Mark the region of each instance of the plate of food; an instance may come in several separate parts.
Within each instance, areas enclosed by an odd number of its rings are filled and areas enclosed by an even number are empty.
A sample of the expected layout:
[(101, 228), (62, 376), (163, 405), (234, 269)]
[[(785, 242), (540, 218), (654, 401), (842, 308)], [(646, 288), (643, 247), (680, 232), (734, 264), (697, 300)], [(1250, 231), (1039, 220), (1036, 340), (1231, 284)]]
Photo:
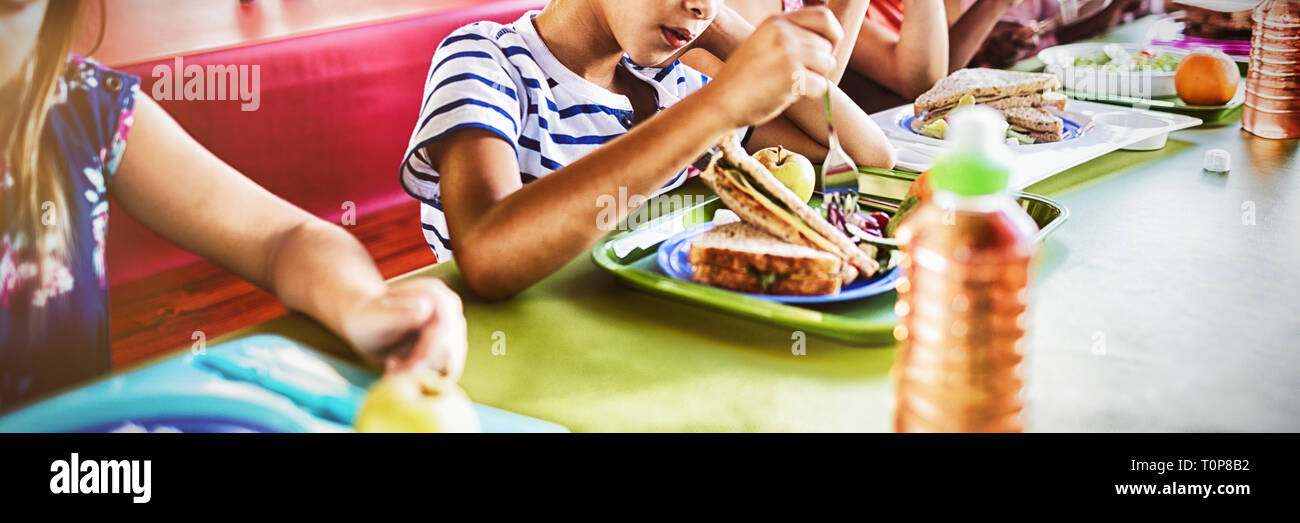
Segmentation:
[[(1049, 71), (1061, 78), (1065, 95), (1071, 98), (1194, 116), (1206, 122), (1219, 122), (1230, 116), (1232, 111), (1243, 104), (1245, 96), (1245, 83), (1228, 55), (1200, 48), (1191, 51), (1166, 47), (1111, 44), (1070, 44), (1046, 49), (1038, 55)], [(1179, 92), (1178, 69), (1185, 64), (1188, 76), (1203, 79), (1221, 77), (1223, 88), (1205, 81), (1184, 81), (1184, 93)]]
[(1178, 97), (1145, 98), (1114, 95), (1105, 96), (1067, 91), (1063, 92), (1072, 99), (1081, 100), (1087, 100), (1116, 105), (1191, 116), (1201, 119), (1204, 123), (1218, 123), (1233, 115), (1233, 111), (1239, 108), (1244, 104), (1245, 94), (1245, 81), (1240, 81), (1232, 97), (1226, 103), (1215, 105), (1204, 105), (1190, 104)]
[[(658, 266), (667, 275), (675, 278), (733, 290), (757, 297), (784, 303), (827, 303), (865, 298), (893, 290), (900, 282), (901, 274), (896, 266), (870, 277), (858, 277), (857, 273), (841, 276), (843, 265), (834, 255), (817, 249), (785, 242), (746, 222), (736, 221), (719, 224), (712, 221), (692, 226), (662, 243), (657, 255)], [(850, 281), (844, 282), (845, 276), (852, 277)]]
[(1038, 57), (1045, 65), (1047, 73), (1057, 76), (1065, 90), (1099, 97), (1118, 96), (1136, 98), (1159, 98), (1176, 96), (1174, 76), (1179, 65), (1189, 52), (1169, 47), (1111, 43), (1077, 43), (1051, 47), (1039, 52)]
[(658, 266), (668, 276), (785, 303), (824, 303), (857, 299), (888, 292), (898, 284), (898, 271), (891, 263), (895, 243), (882, 237), (890, 216), (881, 212), (870, 213), (856, 208), (857, 191), (842, 191), (828, 194), (820, 211), (810, 206), (758, 160), (748, 155), (733, 135), (723, 140), (700, 178), (722, 201), (730, 211), (715, 213), (714, 220), (689, 227), (661, 243), (657, 253)]
[(1055, 75), (979, 68), (960, 69), (939, 82), (916, 99), (911, 112), (901, 111), (896, 115), (894, 126), (921, 139), (929, 139), (940, 145), (947, 132), (947, 117), (954, 111), (967, 106), (982, 105), (995, 109), (1007, 119), (1006, 140), (1017, 145), (1044, 145), (1079, 138), (1088, 130), (1087, 122), (1066, 114), (1067, 98), (1056, 90), (1060, 88), (1060, 81)]
[[(628, 229), (615, 231), (592, 247), (590, 255), (592, 263), (620, 284), (642, 292), (708, 310), (719, 311), (752, 321), (755, 328), (775, 327), (800, 331), (856, 345), (872, 346), (894, 344), (893, 330), (898, 322), (894, 312), (895, 296), (889, 291), (873, 296), (830, 303), (782, 303), (757, 294), (747, 294), (666, 275), (659, 263), (658, 254), (663, 242), (688, 228), (715, 220), (727, 210), (724, 204), (697, 175), (669, 193), (684, 203), (649, 221)], [(871, 213), (879, 210), (889, 215), (888, 227), (893, 227), (899, 212), (906, 212), (918, 187), (913, 181), (918, 175), (904, 171), (860, 167), (857, 175), (833, 176), (826, 179), (827, 188), (834, 194), (835, 188), (856, 188), (859, 209)], [(1039, 227), (1039, 239), (1044, 238), (1068, 219), (1068, 210), (1061, 204), (1039, 196), (1016, 192), (1017, 199)], [(814, 194), (810, 201), (814, 210), (822, 204)], [(852, 285), (841, 287), (841, 292), (849, 291)]]
[[(896, 168), (917, 172), (927, 171), (946, 149), (944, 140), (916, 131), (917, 119), (921, 128), (938, 124), (951, 112), (970, 105), (984, 105), (1002, 113), (1009, 120), (1003, 136), (1016, 159), (1012, 168), (1011, 188), (1020, 190), (1057, 173), (1114, 151), (1143, 143), (1152, 138), (1204, 123), (1200, 118), (1180, 114), (1156, 113), (1137, 107), (1128, 107), (1085, 100), (1069, 100), (1059, 91), (1060, 81), (1055, 75), (986, 69), (962, 69), (953, 73), (917, 98), (916, 102), (874, 113), (870, 117), (885, 132), (896, 152)], [(1022, 140), (1026, 134), (1034, 143)]]

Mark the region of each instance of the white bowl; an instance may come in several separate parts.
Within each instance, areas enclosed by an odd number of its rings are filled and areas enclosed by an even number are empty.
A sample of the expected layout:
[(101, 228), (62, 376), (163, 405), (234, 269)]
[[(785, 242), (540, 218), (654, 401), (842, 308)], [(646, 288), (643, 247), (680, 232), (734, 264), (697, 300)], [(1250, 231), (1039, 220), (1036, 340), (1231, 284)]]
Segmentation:
[[(1122, 127), (1128, 129), (1132, 132), (1139, 132), (1150, 129), (1166, 129), (1171, 125), (1170, 121), (1150, 114), (1137, 112), (1113, 112), (1096, 115), (1092, 118), (1095, 125), (1108, 125)], [(1167, 144), (1168, 130), (1155, 134), (1122, 148), (1123, 150), (1140, 151), (1148, 151), (1161, 149)]]
[[(1174, 72), (1154, 71), (1111, 71), (1093, 67), (1073, 67), (1075, 57), (1093, 55), (1102, 52), (1106, 43), (1080, 43), (1050, 47), (1038, 53), (1038, 57), (1046, 67), (1046, 72), (1056, 75), (1064, 88), (1083, 98), (1088, 96), (1105, 97), (1127, 97), (1144, 99), (1177, 96), (1174, 81)], [(1120, 44), (1129, 54), (1136, 54), (1145, 49), (1182, 57), (1188, 55), (1187, 51), (1175, 48), (1152, 46), (1145, 48), (1137, 44)]]

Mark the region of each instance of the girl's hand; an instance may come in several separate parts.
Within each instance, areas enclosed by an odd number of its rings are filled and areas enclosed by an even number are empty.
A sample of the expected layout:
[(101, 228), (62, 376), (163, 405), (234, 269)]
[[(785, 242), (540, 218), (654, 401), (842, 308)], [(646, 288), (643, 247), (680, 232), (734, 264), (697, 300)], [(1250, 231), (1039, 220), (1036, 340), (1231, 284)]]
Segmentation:
[(834, 72), (837, 64), (833, 49), (842, 36), (842, 28), (826, 7), (815, 7), (771, 17), (758, 27), (731, 55), (718, 75), (706, 88), (715, 94), (715, 103), (732, 127), (764, 124), (777, 116), (802, 96), (819, 97), (829, 88), (825, 77)]
[(460, 298), (441, 281), (433, 278), (422, 278), (393, 285), (382, 294), (360, 301), (354, 305), (343, 326), (344, 335), (367, 359), (384, 367), (386, 372), (413, 371), (433, 371), (455, 381), (459, 379), (463, 370), (467, 349), (467, 331)]
[(995, 25), (979, 50), (970, 62), (972, 66), (977, 65), (998, 68), (1006, 68), (1015, 64), (1022, 56), (1038, 47), (1039, 39), (1034, 23), (1023, 21), (1009, 21), (999, 20)]

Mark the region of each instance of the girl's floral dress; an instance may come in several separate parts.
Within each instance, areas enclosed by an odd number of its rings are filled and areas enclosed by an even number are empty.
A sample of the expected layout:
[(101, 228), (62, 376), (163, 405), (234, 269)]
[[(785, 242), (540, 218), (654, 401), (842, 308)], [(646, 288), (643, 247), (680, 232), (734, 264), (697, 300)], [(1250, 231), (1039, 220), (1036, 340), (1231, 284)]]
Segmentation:
[(67, 258), (46, 258), (43, 277), (38, 277), (40, 260), (31, 233), (10, 228), (17, 197), (11, 190), (14, 180), (7, 170), (9, 162), (0, 162), (0, 308), (0, 412), (27, 398), (106, 373), (110, 368), (109, 300), (104, 254), (108, 222), (108, 191), (124, 150), (139, 86), (138, 78), (105, 68), (87, 59), (72, 57), (59, 84), (46, 129), (48, 139), (57, 145), (64, 167), (61, 173), (71, 219), (72, 240)]

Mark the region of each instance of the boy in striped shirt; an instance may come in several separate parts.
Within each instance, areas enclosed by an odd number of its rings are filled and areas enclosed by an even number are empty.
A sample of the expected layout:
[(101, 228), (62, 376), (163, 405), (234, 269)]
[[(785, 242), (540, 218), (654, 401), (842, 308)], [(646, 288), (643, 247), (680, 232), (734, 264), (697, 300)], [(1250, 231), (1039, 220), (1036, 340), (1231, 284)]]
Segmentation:
[[(746, 146), (753, 150), (779, 144), (816, 160), (825, 156), (826, 128), (820, 97), (827, 87), (832, 90), (837, 129), (847, 150), (860, 165), (892, 167), (892, 149), (871, 119), (824, 78), (841, 68), (833, 51), (843, 29), (826, 8), (810, 8), (773, 17), (755, 29), (718, 0), (552, 0), (543, 10), (530, 12), (508, 26), (481, 21), (458, 29), (442, 41), (433, 58), (420, 115), (401, 168), (401, 183), (419, 201), (425, 238), (441, 262), (454, 255), (471, 289), (488, 299), (509, 297), (553, 272), (584, 251), (602, 235), (599, 199), (621, 194), (651, 195), (677, 186), (687, 178), (687, 167), (727, 132), (746, 126)], [(726, 62), (712, 80), (675, 59), (691, 48), (703, 49)]]

